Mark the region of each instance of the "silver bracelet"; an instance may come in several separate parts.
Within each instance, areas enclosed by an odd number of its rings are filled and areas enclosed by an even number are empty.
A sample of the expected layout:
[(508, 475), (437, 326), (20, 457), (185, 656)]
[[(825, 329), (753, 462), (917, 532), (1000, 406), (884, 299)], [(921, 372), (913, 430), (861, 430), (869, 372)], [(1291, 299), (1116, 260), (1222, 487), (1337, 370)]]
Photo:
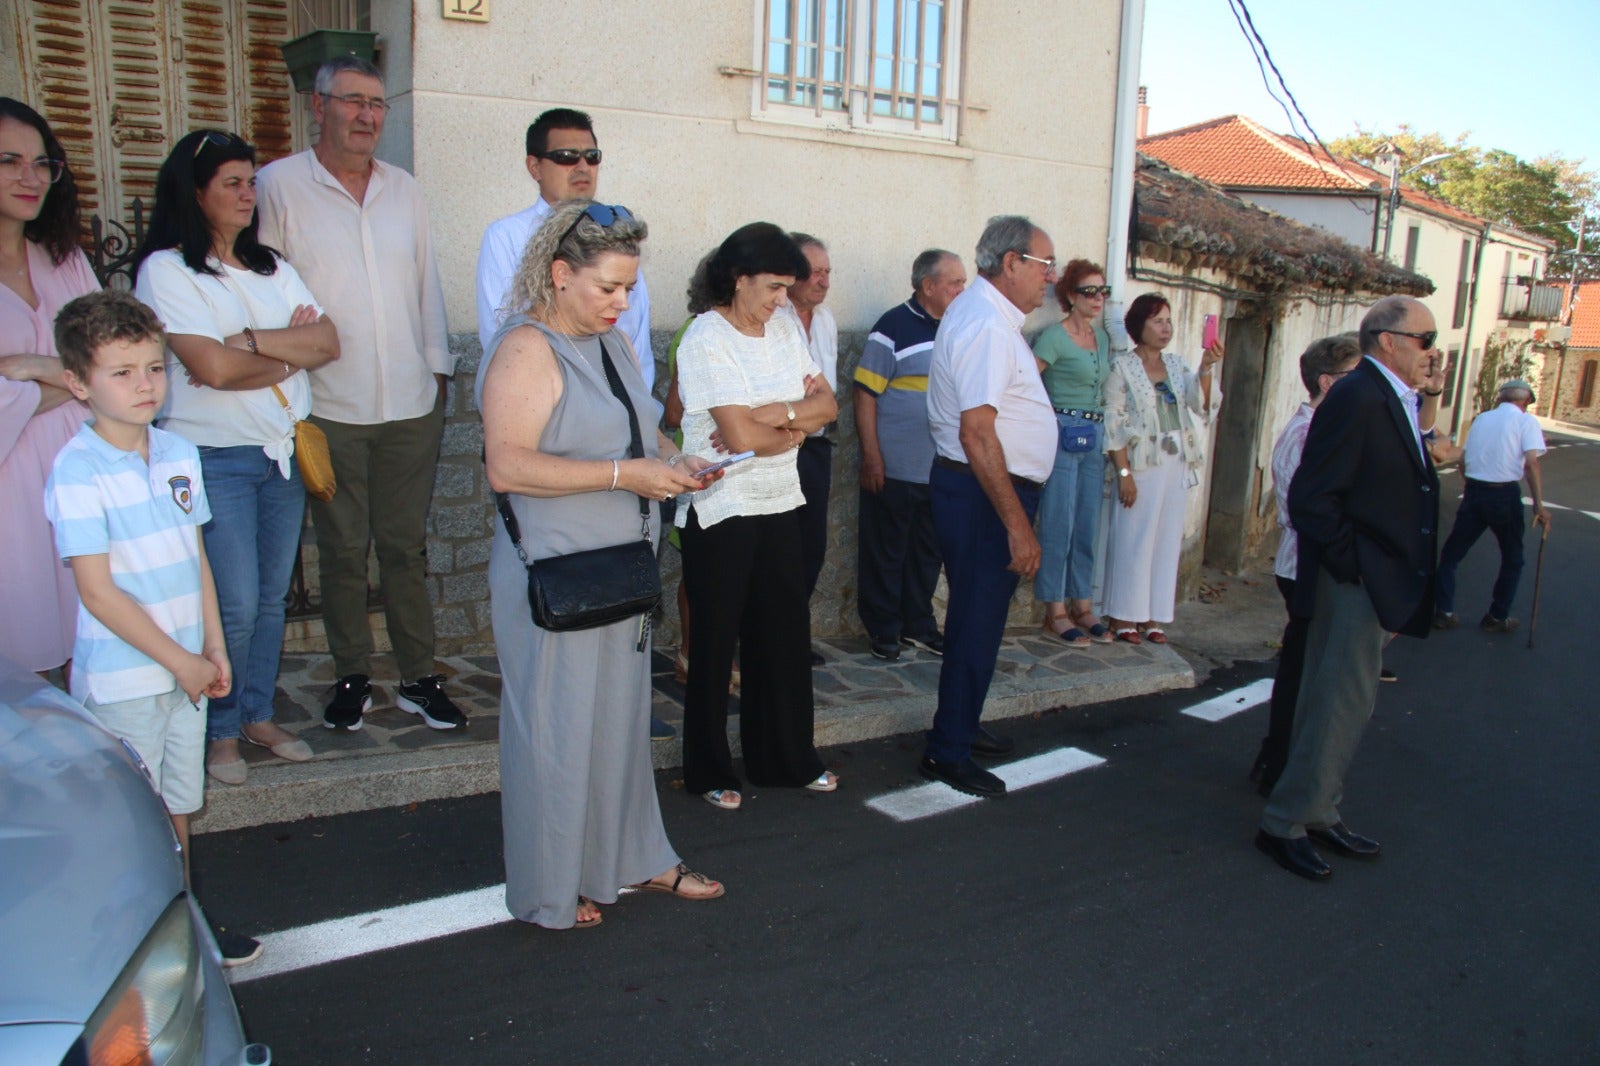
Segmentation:
[(666, 465), (670, 467), (675, 467), (680, 461), (685, 459), (686, 453), (680, 451), (666, 460)]
[(607, 491), (613, 491), (617, 488), (620, 470), (620, 464), (618, 460), (613, 460), (613, 475), (610, 486)]

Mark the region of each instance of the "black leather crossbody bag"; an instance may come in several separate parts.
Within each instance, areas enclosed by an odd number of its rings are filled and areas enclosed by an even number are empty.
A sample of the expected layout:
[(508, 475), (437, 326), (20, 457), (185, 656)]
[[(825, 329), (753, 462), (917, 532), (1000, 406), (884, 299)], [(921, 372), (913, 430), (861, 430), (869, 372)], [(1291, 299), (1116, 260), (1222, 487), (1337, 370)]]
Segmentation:
[[(496, 493), (496, 505), (518, 555), (528, 570), (528, 596), (534, 622), (542, 629), (559, 632), (596, 628), (641, 615), (639, 651), (645, 648), (650, 630), (649, 617), (661, 599), (659, 565), (649, 537), (649, 504), (642, 496), (638, 497), (642, 538), (613, 546), (530, 561), (521, 542), (520, 527), (506, 494)], [(630, 456), (640, 459), (644, 454), (638, 419), (614, 365), (602, 341), (602, 361), (608, 386), (627, 411), (630, 431)]]

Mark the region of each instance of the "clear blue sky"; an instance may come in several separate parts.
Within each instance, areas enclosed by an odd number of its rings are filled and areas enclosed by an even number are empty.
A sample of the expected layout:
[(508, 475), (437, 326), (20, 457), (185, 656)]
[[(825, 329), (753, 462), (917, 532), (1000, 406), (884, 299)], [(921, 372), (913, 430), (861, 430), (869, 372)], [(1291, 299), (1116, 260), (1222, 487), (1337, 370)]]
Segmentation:
[[(1390, 129), (1403, 121), (1422, 131), (1437, 131), (1452, 139), (1463, 131), (1479, 147), (1506, 149), (1528, 160), (1550, 152), (1586, 160), (1585, 169), (1600, 171), (1600, 95), (1592, 76), (1596, 45), (1600, 43), (1600, 0), (1245, 0), (1257, 28), (1312, 126), (1325, 140), (1348, 134), (1359, 124), (1369, 129)], [(1227, 0), (1147, 0), (1141, 80), (1149, 89), (1151, 134), (1232, 113), (1244, 114), (1279, 132), (1292, 132), (1282, 109), (1271, 99)]]

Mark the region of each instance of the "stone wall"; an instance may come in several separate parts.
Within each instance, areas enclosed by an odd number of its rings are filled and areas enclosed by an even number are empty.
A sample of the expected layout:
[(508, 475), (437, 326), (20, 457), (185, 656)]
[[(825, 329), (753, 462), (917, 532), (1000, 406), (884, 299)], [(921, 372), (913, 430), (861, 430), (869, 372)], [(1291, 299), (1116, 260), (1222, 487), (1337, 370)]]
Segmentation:
[(1586, 364), (1600, 360), (1600, 348), (1568, 348), (1563, 359), (1555, 349), (1544, 353), (1542, 373), (1534, 384), (1539, 399), (1534, 412), (1562, 421), (1588, 425), (1600, 425), (1600, 385), (1596, 385), (1590, 405), (1583, 407), (1578, 406), (1582, 376)]

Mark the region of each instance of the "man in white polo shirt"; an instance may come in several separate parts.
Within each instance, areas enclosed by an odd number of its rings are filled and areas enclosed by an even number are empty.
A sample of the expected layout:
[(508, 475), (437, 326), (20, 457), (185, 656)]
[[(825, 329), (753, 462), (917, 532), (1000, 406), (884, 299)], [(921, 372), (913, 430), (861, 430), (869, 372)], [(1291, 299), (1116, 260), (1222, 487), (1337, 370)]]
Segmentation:
[(1057, 438), (1055, 414), (1021, 329), (1027, 314), (1041, 306), (1057, 269), (1050, 236), (1021, 215), (990, 218), (976, 248), (977, 279), (948, 307), (937, 331), (928, 382), (928, 414), (936, 455), (929, 482), (933, 520), (944, 561), (949, 591), (938, 703), (920, 771), (963, 792), (988, 798), (1005, 794), (1005, 782), (977, 765), (971, 756), (1005, 754), (1013, 744), (986, 732), (978, 723), (994, 670), (1012, 594), (1021, 578), (1033, 576), (1040, 564), (1040, 547), (1032, 528), (1041, 486), (1053, 468)]
[(1533, 524), (1549, 528), (1550, 516), (1542, 501), (1542, 479), (1539, 459), (1547, 450), (1538, 420), (1526, 410), (1536, 397), (1526, 381), (1511, 380), (1499, 387), (1497, 407), (1478, 416), (1472, 423), (1464, 451), (1465, 489), (1453, 526), (1441, 552), (1437, 573), (1435, 628), (1450, 629), (1460, 624), (1454, 610), (1455, 570), (1485, 530), (1493, 531), (1502, 555), (1489, 609), (1479, 624), (1484, 631), (1502, 633), (1514, 631), (1520, 623), (1509, 615), (1524, 562), (1521, 481), (1525, 475), (1534, 509)]

